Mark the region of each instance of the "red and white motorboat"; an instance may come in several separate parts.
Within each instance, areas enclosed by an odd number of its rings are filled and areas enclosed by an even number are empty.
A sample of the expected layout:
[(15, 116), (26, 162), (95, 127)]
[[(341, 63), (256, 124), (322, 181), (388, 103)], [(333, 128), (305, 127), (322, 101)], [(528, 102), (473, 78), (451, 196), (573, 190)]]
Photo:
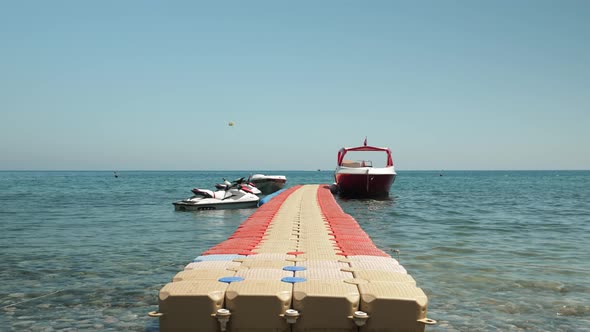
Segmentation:
[(281, 175), (272, 175), (254, 174), (249, 177), (248, 181), (254, 184), (254, 186), (258, 188), (263, 194), (270, 194), (275, 192), (283, 188), (287, 180), (285, 176)]
[[(346, 147), (341, 149), (338, 153), (337, 167), (334, 174), (335, 180), (335, 189), (341, 196), (346, 197), (380, 198), (389, 196), (389, 192), (396, 176), (390, 149), (385, 147), (378, 147), (368, 146), (365, 138), (364, 145), (357, 147)], [(381, 152), (387, 154), (387, 159), (385, 167), (374, 167), (372, 161), (368, 160), (345, 160), (347, 152), (358, 151)]]

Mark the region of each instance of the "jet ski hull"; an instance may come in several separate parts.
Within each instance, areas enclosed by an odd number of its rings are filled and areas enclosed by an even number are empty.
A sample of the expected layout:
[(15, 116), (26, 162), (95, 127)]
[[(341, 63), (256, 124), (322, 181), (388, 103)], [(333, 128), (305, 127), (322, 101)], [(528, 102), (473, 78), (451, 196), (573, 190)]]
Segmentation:
[(184, 201), (173, 202), (176, 211), (193, 211), (210, 210), (229, 209), (233, 209), (252, 208), (257, 206), (258, 200), (244, 201), (238, 201), (204, 202), (204, 200), (197, 202), (182, 200)]

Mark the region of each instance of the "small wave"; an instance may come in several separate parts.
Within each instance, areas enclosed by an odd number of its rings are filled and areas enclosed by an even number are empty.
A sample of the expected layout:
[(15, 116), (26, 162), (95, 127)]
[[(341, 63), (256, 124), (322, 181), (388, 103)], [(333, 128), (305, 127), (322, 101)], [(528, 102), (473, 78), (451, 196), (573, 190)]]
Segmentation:
[(549, 281), (525, 280), (520, 280), (515, 282), (518, 287), (523, 288), (535, 290), (546, 290), (558, 292), (567, 294), (568, 290), (565, 284), (559, 282)]
[(452, 253), (469, 254), (477, 253), (478, 251), (474, 249), (468, 248), (453, 247), (443, 246), (438, 246), (440, 247), (435, 247), (431, 250), (435, 251), (439, 251)]
[(588, 305), (583, 305), (577, 304), (575, 305), (564, 305), (559, 308), (557, 312), (557, 316), (578, 317), (586, 316), (590, 315), (590, 306)]

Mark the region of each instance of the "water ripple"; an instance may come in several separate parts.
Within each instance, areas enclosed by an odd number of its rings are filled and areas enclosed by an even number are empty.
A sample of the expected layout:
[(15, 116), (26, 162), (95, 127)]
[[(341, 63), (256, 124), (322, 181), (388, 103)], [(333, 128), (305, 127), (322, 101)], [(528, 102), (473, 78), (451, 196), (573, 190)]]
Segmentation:
[[(429, 297), (429, 316), (440, 322), (428, 331), (589, 331), (590, 258), (590, 172), (467, 172), (446, 172), (443, 178), (436, 172), (400, 172), (389, 200), (338, 200), (344, 210), (355, 217), (378, 246), (397, 257)], [(254, 210), (208, 211), (197, 213), (174, 212), (171, 202), (188, 196), (192, 187), (209, 187), (224, 177), (230, 179), (244, 176), (243, 172), (119, 172), (120, 178), (114, 179), (111, 172), (0, 172), (0, 326), (8, 330), (67, 330), (158, 331), (158, 322), (147, 317), (146, 312), (156, 310), (158, 290), (199, 253), (225, 239)], [(288, 176), (289, 185), (309, 183), (331, 183), (330, 172), (281, 172)], [(34, 200), (36, 209), (21, 208)]]

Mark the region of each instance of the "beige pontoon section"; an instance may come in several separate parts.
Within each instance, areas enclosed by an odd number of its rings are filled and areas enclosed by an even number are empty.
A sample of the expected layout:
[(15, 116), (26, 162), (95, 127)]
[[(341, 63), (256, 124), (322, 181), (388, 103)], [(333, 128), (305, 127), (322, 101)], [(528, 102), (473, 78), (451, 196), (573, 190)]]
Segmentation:
[(173, 278), (173, 282), (189, 280), (218, 280), (219, 278), (233, 276), (235, 275), (235, 271), (224, 269), (219, 269), (205, 270), (201, 269), (199, 270), (188, 270), (182, 271), (176, 274)]
[(304, 278), (308, 280), (337, 280), (341, 281), (353, 278), (353, 273), (342, 271), (342, 268), (346, 268), (350, 265), (334, 260), (304, 260), (295, 264), (307, 268), (304, 270), (295, 272), (295, 276)]
[(281, 268), (252, 268), (250, 269), (243, 269), (237, 272), (236, 275), (237, 277), (241, 277), (247, 280), (280, 280), (285, 277), (289, 277), (293, 275), (293, 272), (285, 271)]
[(240, 267), (249, 268), (272, 268), (281, 269), (286, 266), (294, 265), (295, 263), (286, 259), (284, 260), (247, 260), (242, 263)]
[(363, 279), (369, 281), (385, 281), (394, 282), (407, 283), (415, 286), (416, 282), (410, 275), (403, 273), (384, 271), (359, 270), (353, 273), (355, 278)]
[(344, 256), (338, 255), (337, 255), (335, 250), (333, 249), (327, 249), (323, 251), (325, 252), (310, 252), (309, 249), (306, 252), (304, 248), (303, 250), (300, 250), (305, 252), (306, 253), (296, 256), (299, 258), (306, 260), (328, 260), (337, 261), (343, 257)]
[(216, 280), (190, 280), (169, 283), (160, 290), (159, 297), (159, 310), (162, 315), (160, 319), (160, 331), (217, 331), (219, 324), (215, 318), (211, 316), (223, 307), (226, 289), (228, 288), (228, 284), (220, 282)]
[(293, 284), (282, 282), (279, 280), (245, 280), (231, 283), (226, 292), (226, 308), (230, 310), (231, 314), (231, 318), (229, 324), (229, 331), (242, 332), (290, 331), (290, 327), (282, 316), (291, 305)]
[(366, 312), (369, 316), (365, 326), (361, 327), (361, 332), (410, 331), (424, 331), (425, 325), (420, 320), (426, 319), (426, 312), (427, 298), (422, 290), (409, 283), (402, 283), (382, 281), (376, 281), (374, 282), (362, 283), (358, 285), (361, 296), (360, 306), (360, 310)]
[(357, 286), (334, 280), (308, 280), (308, 281), (294, 284), (293, 301), (293, 308), (299, 311), (301, 316), (293, 327), (293, 331), (326, 331), (333, 332), (356, 331), (356, 326), (350, 317), (359, 308), (359, 292)]
[(307, 269), (309, 270), (299, 271), (295, 272), (295, 276), (307, 279), (308, 281), (315, 280), (336, 280), (341, 281), (353, 278), (353, 273), (346, 272), (336, 269)]
[(249, 252), (227, 260), (200, 261), (191, 263), (160, 291), (160, 311), (152, 316), (160, 315), (160, 331), (263, 332), (379, 332), (424, 331), (425, 325), (433, 322), (426, 318), (427, 296), (416, 286), (416, 282), (394, 258), (370, 254), (377, 251), (361, 251), (367, 255), (344, 255), (341, 245), (350, 232), (352, 238), (366, 235), (358, 226), (344, 229), (345, 236), (336, 239), (334, 229), (341, 222), (348, 222), (350, 215), (331, 221), (324, 214), (318, 200), (318, 185), (305, 185), (291, 192), (277, 210), (261, 214), (260, 220), (266, 220), (264, 234)]
[(387, 257), (361, 256), (350, 256), (349, 258), (351, 267), (356, 270), (384, 271), (393, 272), (404, 274), (407, 274), (407, 271), (399, 264), (397, 260)]
[(237, 258), (232, 261), (234, 262), (245, 263), (251, 261), (271, 261), (271, 260), (275, 261), (279, 260), (281, 261), (285, 261), (289, 258), (293, 258), (294, 256), (293, 255), (289, 255), (285, 253), (257, 253), (259, 254), (254, 254), (246, 257), (244, 258)]
[(241, 264), (239, 262), (227, 261), (206, 261), (202, 262), (193, 262), (189, 264), (185, 267), (185, 271), (190, 270), (215, 270), (233, 268), (237, 267)]

